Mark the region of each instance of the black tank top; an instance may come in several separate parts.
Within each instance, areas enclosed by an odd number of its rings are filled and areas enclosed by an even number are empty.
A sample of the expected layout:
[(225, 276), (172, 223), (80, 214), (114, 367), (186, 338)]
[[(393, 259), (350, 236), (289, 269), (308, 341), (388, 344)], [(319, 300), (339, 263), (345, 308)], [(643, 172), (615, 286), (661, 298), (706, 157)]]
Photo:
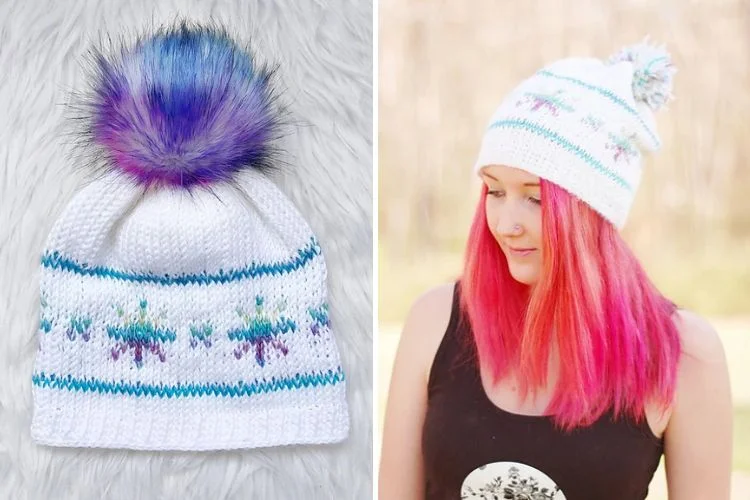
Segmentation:
[(482, 385), (470, 327), (459, 306), (459, 284), (454, 291), (450, 321), (432, 364), (428, 385), (428, 401), (422, 440), (427, 499), (595, 500), (641, 500), (646, 498), (649, 485), (663, 452), (663, 442), (652, 433), (645, 418), (639, 423), (625, 418), (614, 420), (611, 412), (606, 413), (590, 426), (567, 433), (557, 429), (550, 416), (527, 416), (504, 411), (489, 400)]

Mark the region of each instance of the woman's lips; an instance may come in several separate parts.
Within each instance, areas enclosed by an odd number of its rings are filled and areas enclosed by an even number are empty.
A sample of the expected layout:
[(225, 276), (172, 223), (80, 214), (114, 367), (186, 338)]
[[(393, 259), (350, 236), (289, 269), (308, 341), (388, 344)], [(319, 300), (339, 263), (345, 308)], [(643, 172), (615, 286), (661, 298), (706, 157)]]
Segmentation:
[(518, 248), (508, 247), (508, 248), (512, 255), (520, 257), (527, 256), (531, 254), (537, 250), (534, 248)]

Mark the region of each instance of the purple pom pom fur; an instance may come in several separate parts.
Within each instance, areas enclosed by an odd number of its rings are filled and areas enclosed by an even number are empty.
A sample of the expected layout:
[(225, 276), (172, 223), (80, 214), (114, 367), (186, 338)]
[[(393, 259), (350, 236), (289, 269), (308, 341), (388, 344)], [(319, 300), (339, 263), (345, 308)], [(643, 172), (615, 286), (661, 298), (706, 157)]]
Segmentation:
[(239, 47), (222, 28), (190, 25), (184, 21), (172, 27), (160, 29), (155, 35), (139, 39), (132, 47), (121, 49), (116, 57), (108, 58), (98, 48), (93, 51), (96, 72), (91, 95), (86, 98), (88, 138), (104, 151), (107, 169), (123, 172), (144, 186), (163, 185), (187, 188), (232, 180), (233, 174), (243, 169), (254, 168), (265, 170), (273, 167), (273, 141), (278, 138), (279, 114), (274, 109), (270, 70), (257, 65), (250, 52)]

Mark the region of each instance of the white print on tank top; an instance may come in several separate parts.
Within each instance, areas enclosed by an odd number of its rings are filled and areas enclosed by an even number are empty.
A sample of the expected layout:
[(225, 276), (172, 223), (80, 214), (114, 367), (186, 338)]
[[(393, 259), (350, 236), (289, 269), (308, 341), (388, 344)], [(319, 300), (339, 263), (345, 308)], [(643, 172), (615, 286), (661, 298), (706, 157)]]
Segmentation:
[(513, 462), (495, 462), (481, 466), (470, 473), (463, 482), (461, 490), (461, 499), (477, 499), (540, 500), (565, 500), (565, 495), (555, 483), (547, 475), (535, 468), (521, 463)]

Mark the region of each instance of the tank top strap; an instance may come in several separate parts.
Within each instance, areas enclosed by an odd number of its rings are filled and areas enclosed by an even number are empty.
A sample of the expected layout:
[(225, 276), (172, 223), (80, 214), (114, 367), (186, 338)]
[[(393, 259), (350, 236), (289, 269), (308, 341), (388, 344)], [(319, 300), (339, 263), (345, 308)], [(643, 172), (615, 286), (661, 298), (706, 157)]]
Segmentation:
[(476, 381), (474, 365), (476, 356), (471, 330), (468, 326), (468, 319), (461, 309), (460, 292), (460, 281), (456, 281), (454, 286), (451, 309), (450, 318), (442, 339), (434, 357), (428, 380), (428, 396), (436, 385), (443, 382), (455, 383), (459, 380), (471, 383)]

